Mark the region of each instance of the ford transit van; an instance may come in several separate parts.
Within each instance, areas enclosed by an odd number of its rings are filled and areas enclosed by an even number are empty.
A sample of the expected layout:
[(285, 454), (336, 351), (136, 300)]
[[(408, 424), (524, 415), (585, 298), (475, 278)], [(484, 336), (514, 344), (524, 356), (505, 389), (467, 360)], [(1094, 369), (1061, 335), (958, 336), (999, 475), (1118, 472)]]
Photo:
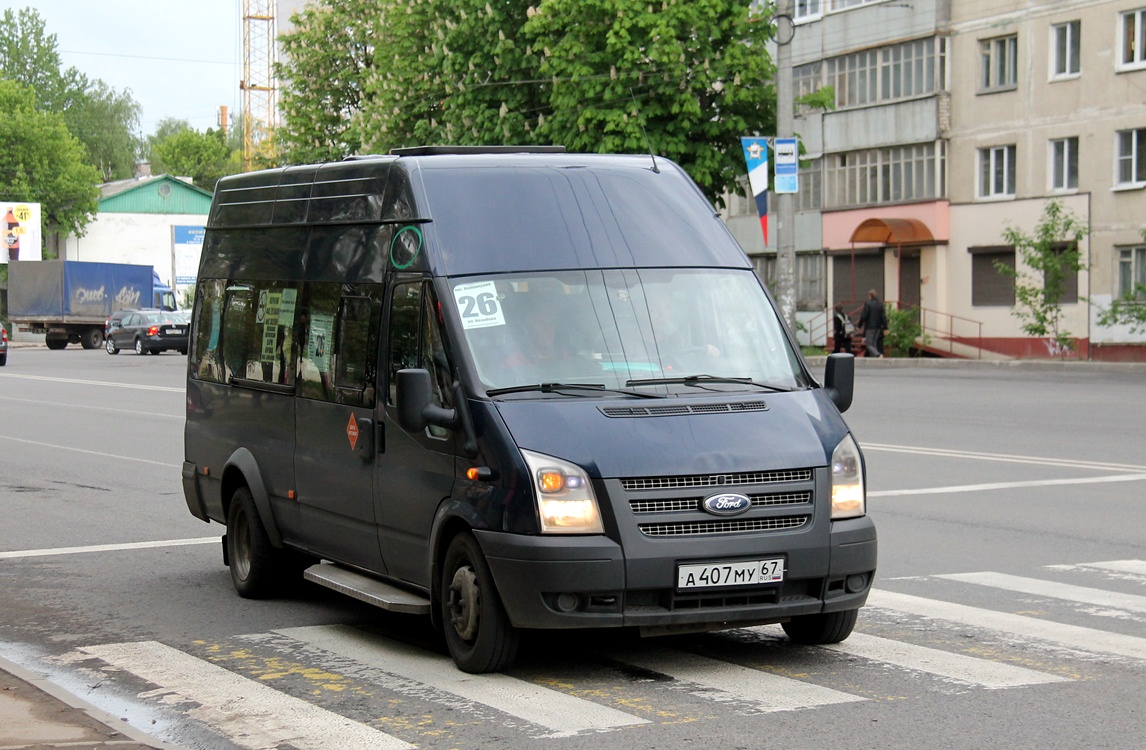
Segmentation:
[(849, 636), (876, 572), (876, 532), (866, 510), (864, 459), (841, 414), (852, 402), (852, 355), (830, 356), (822, 385), (812, 373), (748, 260), (695, 184), (675, 163), (651, 156), (574, 155), (557, 148), (422, 148), (328, 164), (291, 167), (223, 178), (217, 186), (205, 237), (195, 296), (188, 368), (183, 487), (191, 514), (225, 525), (224, 560), (241, 597), (271, 596), (307, 579), (390, 610), (429, 617), (441, 629), (458, 668), (472, 673), (502, 670), (512, 663), (522, 629), (629, 628), (653, 635), (778, 623), (799, 644), (835, 643)]

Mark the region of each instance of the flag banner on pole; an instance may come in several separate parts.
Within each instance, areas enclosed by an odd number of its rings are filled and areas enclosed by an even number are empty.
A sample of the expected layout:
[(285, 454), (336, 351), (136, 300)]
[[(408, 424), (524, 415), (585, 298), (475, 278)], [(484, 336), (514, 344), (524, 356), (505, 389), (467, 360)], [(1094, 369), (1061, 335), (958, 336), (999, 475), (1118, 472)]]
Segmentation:
[(750, 186), (754, 197), (758, 214), (760, 219), (765, 245), (768, 245), (767, 197), (768, 187), (768, 148), (767, 139), (762, 137), (742, 137), (741, 140), (747, 166)]
[(798, 193), (798, 153), (797, 138), (776, 138), (774, 142), (775, 160), (775, 173), (774, 190), (778, 193)]

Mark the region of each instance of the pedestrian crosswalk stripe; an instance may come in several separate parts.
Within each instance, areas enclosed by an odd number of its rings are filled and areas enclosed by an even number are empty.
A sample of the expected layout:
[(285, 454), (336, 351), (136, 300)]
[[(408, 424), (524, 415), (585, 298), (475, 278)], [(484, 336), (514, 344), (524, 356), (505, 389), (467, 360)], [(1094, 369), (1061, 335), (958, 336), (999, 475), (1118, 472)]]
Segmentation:
[(199, 707), (189, 710), (188, 715), (207, 724), (241, 747), (277, 747), (284, 744), (303, 750), (345, 749), (398, 750), (415, 746), (358, 722), (299, 699), (157, 642), (139, 642), (89, 646), (79, 650), (152, 683), (183, 700), (197, 702)]
[(844, 642), (823, 647), (829, 650), (895, 665), (989, 688), (1007, 688), (1027, 685), (1069, 681), (1065, 678), (1017, 666), (854, 632)]
[(1135, 575), (1146, 576), (1146, 561), (1140, 560), (1124, 560), (1120, 561), (1115, 561), (1088, 563), (1080, 564), (1078, 567), (1098, 569), (1124, 573), (1130, 573)]
[(809, 683), (687, 652), (653, 647), (606, 654), (610, 659), (720, 691), (724, 700), (737, 700), (755, 705), (761, 711), (768, 712), (793, 710), (835, 704), (864, 701), (865, 698)]
[(447, 658), (395, 641), (378, 638), (346, 626), (335, 625), (281, 629), (273, 632), (341, 657), (353, 660), (495, 709), (548, 729), (552, 736), (570, 736), (584, 731), (609, 729), (624, 726), (648, 723), (648, 720), (618, 710), (503, 674), (470, 675), (462, 672)]
[(1146, 597), (1072, 585), (993, 572), (936, 575), (937, 578), (987, 586), (1016, 592), (1092, 605), (1117, 608), (1137, 612), (1146, 612)]
[(1146, 660), (1146, 639), (1008, 613), (880, 590), (873, 590), (868, 597), (868, 606), (924, 617), (944, 620), (978, 628), (999, 631), (1013, 636), (1044, 641), (1068, 648), (1087, 652), (1129, 657)]

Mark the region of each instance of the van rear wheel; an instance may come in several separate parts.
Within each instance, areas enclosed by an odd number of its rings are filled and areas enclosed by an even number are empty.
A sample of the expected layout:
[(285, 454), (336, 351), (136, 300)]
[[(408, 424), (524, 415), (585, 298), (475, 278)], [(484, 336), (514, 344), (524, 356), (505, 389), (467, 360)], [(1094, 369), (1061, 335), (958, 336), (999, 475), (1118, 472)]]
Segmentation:
[(440, 606), (447, 644), (456, 665), (463, 671), (476, 674), (501, 671), (509, 666), (516, 655), (520, 635), (510, 622), (498, 595), (487, 563), (475, 538), (468, 534), (459, 534), (450, 542), (443, 565), (440, 589)]
[(277, 564), (278, 552), (270, 543), (250, 492), (246, 487), (241, 487), (233, 494), (227, 517), (227, 556), (232, 580), (236, 590), (243, 598), (266, 598), (275, 592), (281, 573)]
[(793, 617), (790, 621), (782, 624), (783, 630), (793, 642), (803, 645), (820, 645), (838, 643), (844, 640), (851, 634), (858, 617), (858, 608), (842, 611)]

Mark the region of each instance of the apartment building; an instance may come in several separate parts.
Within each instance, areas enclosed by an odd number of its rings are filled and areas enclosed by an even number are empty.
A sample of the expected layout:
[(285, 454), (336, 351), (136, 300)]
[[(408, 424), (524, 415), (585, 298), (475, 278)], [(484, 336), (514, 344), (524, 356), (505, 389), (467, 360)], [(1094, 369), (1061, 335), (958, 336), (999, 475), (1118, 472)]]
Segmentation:
[[(933, 351), (971, 357), (1054, 356), (1047, 342), (1026, 336), (1013, 313), (1015, 280), (997, 270), (998, 261), (1025, 271), (1014, 249), (1004, 242), (1007, 227), (1032, 235), (1048, 201), (1059, 200), (1089, 231), (1082, 250), (1088, 265), (1062, 295), (1066, 329), (1079, 340), (1070, 355), (1102, 359), (1146, 359), (1146, 335), (1098, 325), (1098, 314), (1112, 299), (1146, 281), (1146, 73), (1146, 0), (794, 0), (793, 70), (796, 97), (831, 85), (835, 108), (825, 111), (798, 107), (795, 128), (805, 149), (795, 230), (800, 314), (813, 340), (827, 329), (822, 311), (839, 301), (855, 309), (873, 288), (886, 302), (919, 309)], [(744, 202), (731, 200), (727, 220), (767, 280), (774, 271), (774, 253), (735, 215)]]

